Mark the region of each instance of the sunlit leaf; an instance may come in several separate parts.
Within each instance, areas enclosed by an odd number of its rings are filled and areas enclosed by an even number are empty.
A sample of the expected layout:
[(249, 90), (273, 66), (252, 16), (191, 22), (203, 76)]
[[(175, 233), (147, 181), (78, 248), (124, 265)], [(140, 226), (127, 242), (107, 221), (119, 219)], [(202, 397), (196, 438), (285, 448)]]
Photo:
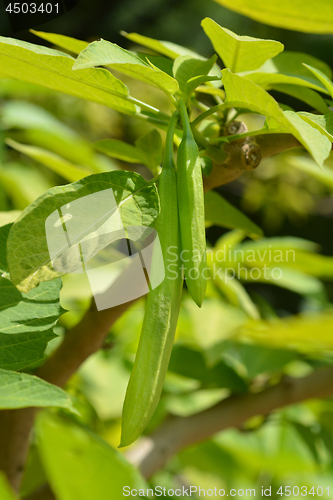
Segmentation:
[(76, 181), (92, 173), (90, 171), (79, 166), (71, 163), (57, 155), (44, 149), (34, 146), (22, 144), (7, 138), (6, 143), (14, 149), (26, 155), (49, 168), (64, 178), (69, 181)]
[(58, 387), (43, 380), (35, 376), (23, 373), (0, 369), (0, 409), (9, 409), (31, 407), (59, 407), (68, 409), (72, 411), (74, 410), (71, 399), (67, 393)]
[(201, 23), (206, 34), (210, 39), (216, 52), (221, 58), (226, 66), (233, 72), (250, 71), (259, 68), (264, 62), (273, 57), (283, 50), (283, 45), (279, 42), (271, 40), (266, 40), (254, 38), (246, 36), (239, 36), (226, 28), (225, 29), (209, 18), (205, 18)]
[(270, 90), (275, 90), (282, 93), (289, 95), (304, 102), (313, 108), (319, 111), (324, 114), (329, 112), (328, 106), (320, 94), (313, 90), (300, 85), (280, 84), (272, 84), (268, 86)]
[[(111, 236), (123, 226), (151, 226), (158, 215), (159, 205), (156, 187), (151, 183), (147, 184), (141, 176), (135, 173), (118, 171), (108, 173), (94, 174), (72, 184), (51, 188), (26, 209), (12, 227), (7, 244), (10, 273), (13, 283), (22, 291), (27, 292), (36, 286), (42, 281), (50, 280), (63, 274), (58, 270), (54, 270), (52, 266), (46, 234), (45, 221), (51, 214), (55, 214), (60, 208), (84, 197), (98, 193), (99, 201), (93, 207), (88, 203), (87, 207), (82, 206), (80, 216), (76, 215), (71, 221), (71, 226), (81, 233), (77, 237), (82, 239), (106, 224), (110, 224), (104, 238)], [(55, 222), (53, 239), (55, 243), (59, 240), (60, 235)], [(116, 213), (114, 203), (118, 206)], [(113, 197), (109, 197), (112, 191)]]
[(135, 113), (137, 109), (135, 105), (127, 101), (128, 89), (123, 83), (106, 70), (102, 69), (89, 69), (76, 72), (71, 71), (75, 60), (64, 53), (45, 47), (9, 38), (0, 37), (0, 78), (11, 78), (32, 83), (84, 99), (108, 106), (121, 112), (129, 114)]
[(247, 0), (214, 0), (225, 7), (265, 24), (276, 26), (287, 29), (312, 33), (333, 33), (333, 6), (330, 0), (319, 0), (316, 2), (311, 2), (280, 0), (271, 0), (268, 2), (265, 0), (253, 0), (250, 2)]
[(245, 215), (226, 200), (219, 193), (212, 191), (205, 194), (205, 218), (208, 223), (232, 229), (241, 229), (249, 235), (263, 236), (262, 230)]
[(128, 462), (124, 457), (99, 437), (86, 429), (72, 422), (50, 414), (45, 413), (38, 417), (36, 432), (39, 452), (49, 483), (59, 500), (72, 500), (76, 498), (82, 500), (104, 500), (108, 498), (121, 498), (123, 494), (123, 487), (127, 486), (131, 489), (146, 489), (147, 487), (144, 480), (135, 467)]
[(144, 62), (134, 54), (110, 42), (103, 40), (91, 43), (80, 53), (73, 67), (74, 70), (80, 70), (101, 65), (106, 65), (120, 72), (140, 80), (158, 87), (168, 93), (175, 93), (178, 89), (178, 84), (172, 77), (160, 70)]

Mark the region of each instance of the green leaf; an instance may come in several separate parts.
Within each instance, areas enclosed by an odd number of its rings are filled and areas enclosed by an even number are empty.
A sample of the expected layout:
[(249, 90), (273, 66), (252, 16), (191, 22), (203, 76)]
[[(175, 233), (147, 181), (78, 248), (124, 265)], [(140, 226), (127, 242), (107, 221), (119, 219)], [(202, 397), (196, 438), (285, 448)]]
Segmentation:
[[(196, 52), (187, 48), (168, 41), (161, 41), (147, 37), (141, 35), (136, 33), (127, 33), (123, 31), (120, 33), (130, 40), (143, 46), (151, 49), (171, 59), (175, 59), (180, 56), (188, 56), (191, 58), (198, 59), (202, 61), (207, 61), (207, 58), (204, 57)], [(220, 67), (215, 63), (214, 66), (208, 75), (221, 78), (221, 72)], [(154, 56), (147, 55), (148, 59), (154, 64)], [(220, 82), (216, 82), (212, 85), (217, 86), (221, 86)], [(215, 89), (212, 87), (207, 87), (212, 91)], [(158, 63), (155, 65), (159, 67)], [(168, 72), (165, 68), (164, 71)]]
[(317, 79), (321, 82), (333, 100), (333, 83), (329, 77), (331, 77), (331, 75), (327, 75), (321, 70), (315, 67), (312, 67), (315, 65), (307, 64), (304, 62), (303, 64), (305, 68), (307, 68), (310, 72), (314, 74)]
[(160, 135), (155, 129), (136, 140), (134, 146), (122, 141), (114, 139), (97, 141), (94, 145), (97, 150), (111, 157), (119, 159), (126, 162), (143, 164), (147, 166), (156, 174), (156, 167), (161, 164), (163, 151), (162, 140)]
[(129, 463), (126, 459), (98, 436), (70, 421), (51, 414), (43, 413), (37, 419), (36, 431), (38, 447), (45, 472), (52, 489), (58, 500), (71, 500), (75, 499), (86, 500), (104, 500), (108, 498), (122, 499), (124, 485), (131, 489), (146, 490), (147, 486), (144, 480), (134, 466)]
[(248, 235), (262, 236), (263, 234), (262, 230), (245, 215), (226, 200), (219, 193), (212, 191), (205, 194), (205, 218), (208, 223), (232, 229), (241, 229)]
[(223, 6), (262, 23), (287, 29), (312, 33), (333, 33), (333, 3), (329, 0), (319, 0), (316, 2), (304, 2), (300, 0), (290, 2), (289, 0), (271, 0), (268, 2), (265, 0), (251, 0), (251, 3), (247, 0), (215, 0)]
[(227, 270), (220, 269), (220, 271), (213, 276), (214, 282), (222, 292), (227, 298), (231, 304), (237, 306), (245, 312), (249, 316), (254, 319), (259, 319), (260, 315), (258, 310), (256, 306), (241, 283), (236, 279), (228, 275)]
[(102, 65), (106, 65), (120, 72), (155, 86), (167, 93), (175, 94), (178, 89), (177, 81), (162, 71), (144, 62), (134, 54), (110, 42), (103, 40), (91, 43), (80, 53), (73, 67), (74, 70), (78, 70)]
[(200, 381), (203, 387), (212, 387), (227, 388), (236, 393), (246, 392), (247, 388), (246, 382), (230, 367), (225, 362), (221, 361), (212, 368), (207, 367), (202, 353), (196, 350), (176, 344), (173, 349), (168, 370), (180, 375)]
[(252, 378), (258, 375), (266, 372), (270, 373), (278, 371), (290, 362), (300, 357), (296, 351), (277, 349), (272, 349), (265, 346), (246, 344), (237, 344), (237, 351), (239, 354), (242, 362), (245, 366), (249, 377)]
[(115, 139), (104, 139), (106, 140), (101, 140), (94, 143), (94, 147), (99, 151), (111, 157), (130, 163), (143, 163), (143, 156), (140, 151), (136, 147), (129, 144), (123, 141)]
[[(194, 78), (200, 76), (207, 76), (213, 67), (216, 61), (217, 57), (216, 55), (212, 56), (209, 60), (203, 61), (199, 59), (188, 56), (180, 56), (174, 61), (173, 70), (174, 77), (175, 77), (179, 84), (179, 89), (187, 99), (188, 95), (188, 91), (186, 88), (189, 81)], [(198, 85), (200, 84), (198, 81)]]
[(26, 155), (49, 168), (64, 178), (69, 181), (76, 181), (90, 174), (92, 170), (88, 170), (73, 164), (53, 153), (39, 147), (21, 144), (11, 139), (5, 139), (7, 144), (14, 149)]
[(87, 42), (63, 35), (45, 32), (30, 30), (34, 35), (47, 41), (58, 47), (65, 49), (74, 54), (78, 54), (87, 47), (89, 43)]
[(185, 87), (184, 95), (185, 99), (188, 99), (192, 93), (197, 87), (201, 86), (199, 90), (201, 93), (202, 89), (202, 84), (204, 83), (221, 81), (221, 77), (209, 76), (208, 74), (207, 76), (201, 75), (203, 76), (199, 76), (191, 78), (187, 83)]
[(33, 375), (0, 369), (0, 409), (10, 409), (32, 407), (59, 407), (68, 409), (75, 412), (71, 399), (67, 393), (58, 387), (43, 380)]
[(17, 500), (17, 498), (10, 486), (8, 482), (7, 478), (4, 473), (0, 470), (0, 496), (1, 500)]
[(245, 76), (264, 88), (268, 90), (275, 84), (290, 84), (308, 87), (321, 92), (327, 92), (325, 85), (324, 85), (314, 78), (310, 70), (305, 65), (309, 65), (319, 70), (329, 77), (332, 75), (332, 70), (326, 63), (306, 53), (289, 51), (286, 51), (267, 61), (262, 67), (253, 72), (247, 73), (243, 76)]
[(9, 38), (0, 37), (0, 78), (10, 78), (39, 85), (57, 91), (107, 106), (126, 114), (133, 114), (137, 111), (137, 107), (127, 100), (128, 96), (128, 89), (124, 84), (105, 69), (90, 69), (74, 72), (72, 70), (75, 59), (61, 52), (41, 46)]
[(28, 166), (20, 163), (8, 163), (0, 166), (0, 180), (2, 188), (6, 191), (7, 195), (11, 198), (14, 206), (20, 209), (24, 209), (39, 196), (52, 186), (51, 182), (46, 177), (38, 168), (32, 165)]
[[(27, 294), (19, 292), (7, 277), (0, 277), (0, 367), (12, 370), (20, 370), (43, 359), (45, 349), (49, 341), (56, 337), (53, 331), (59, 317), (64, 311), (60, 305), (59, 296), (61, 288), (61, 280), (55, 280), (49, 283), (43, 283), (36, 289)], [(0, 234), (4, 231), (2, 227)], [(6, 271), (6, 262), (4, 266)]]
[(262, 115), (266, 116), (266, 123), (269, 129), (282, 133), (290, 133), (296, 137), (300, 142), (310, 153), (316, 162), (321, 166), (330, 153), (331, 147), (330, 141), (317, 130), (306, 123), (295, 113), (291, 111), (282, 111), (277, 102), (263, 89), (251, 81), (238, 75), (232, 73), (226, 68), (222, 73), (227, 98), (225, 103), (228, 107), (247, 108)]
[(163, 148), (161, 136), (157, 130), (155, 129), (142, 136), (135, 141), (135, 146), (142, 156), (144, 164), (148, 166), (155, 174), (157, 170), (157, 167), (161, 165), (162, 161), (163, 152)]
[(329, 107), (321, 96), (315, 91), (309, 88), (303, 87), (299, 85), (281, 84), (273, 84), (269, 86), (270, 90), (276, 90), (276, 91), (290, 95), (304, 102), (313, 108), (319, 111), (324, 114), (329, 113)]
[[(93, 207), (90, 202), (85, 208), (82, 204), (80, 215), (71, 216), (70, 224), (77, 235), (75, 239), (75, 246), (84, 238), (93, 235), (100, 227), (105, 229), (107, 224), (107, 231), (101, 235), (97, 233), (94, 239), (97, 244), (96, 251), (110, 243), (110, 238), (116, 237), (119, 229), (129, 226), (149, 226), (153, 224), (159, 212), (159, 203), (156, 187), (151, 183), (146, 183), (138, 173), (117, 171), (98, 174), (94, 174), (72, 184), (51, 188), (28, 207), (23, 212), (10, 231), (7, 246), (9, 267), (12, 281), (20, 291), (27, 292), (35, 287), (42, 281), (47, 281), (64, 274), (52, 268), (46, 234), (45, 221), (50, 215), (56, 217), (51, 241), (57, 242), (63, 233), (57, 221), (59, 217), (56, 213), (59, 209), (74, 201), (92, 194), (106, 191), (106, 199), (101, 196)], [(57, 257), (65, 256), (70, 247), (64, 246), (64, 252)], [(109, 190), (112, 190), (114, 199), (111, 199)]]
[(210, 39), (215, 50), (225, 64), (231, 71), (235, 73), (243, 71), (250, 71), (258, 68), (269, 59), (274, 57), (284, 49), (284, 46), (279, 42), (271, 40), (266, 40), (244, 36), (239, 36), (227, 29), (222, 27), (209, 18), (205, 18), (201, 24), (206, 34)]
[(193, 57), (199, 59), (205, 60), (205, 58), (197, 53), (189, 49), (171, 42), (167, 41), (162, 41), (154, 39), (135, 33), (126, 33), (125, 31), (121, 31), (121, 34), (130, 40), (145, 47), (149, 48), (163, 55), (172, 59), (175, 59), (179, 56), (185, 55)]

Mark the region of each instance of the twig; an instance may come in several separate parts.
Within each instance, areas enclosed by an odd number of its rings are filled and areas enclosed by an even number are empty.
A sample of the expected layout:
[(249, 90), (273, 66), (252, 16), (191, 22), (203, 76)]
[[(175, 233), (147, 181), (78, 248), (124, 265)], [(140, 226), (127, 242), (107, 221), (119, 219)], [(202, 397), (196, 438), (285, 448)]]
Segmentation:
[(324, 398), (333, 395), (333, 367), (316, 371), (305, 377), (301, 378), (286, 377), (278, 384), (257, 393), (240, 396), (231, 396), (209, 409), (186, 418), (178, 417), (169, 417), (151, 436), (143, 438), (137, 446), (127, 452), (127, 458), (139, 468), (144, 477), (148, 479), (165, 465), (167, 461), (181, 450), (193, 444), (209, 438), (216, 433), (231, 427), (238, 427), (252, 416), (259, 415), (268, 415), (274, 410), (312, 398)]

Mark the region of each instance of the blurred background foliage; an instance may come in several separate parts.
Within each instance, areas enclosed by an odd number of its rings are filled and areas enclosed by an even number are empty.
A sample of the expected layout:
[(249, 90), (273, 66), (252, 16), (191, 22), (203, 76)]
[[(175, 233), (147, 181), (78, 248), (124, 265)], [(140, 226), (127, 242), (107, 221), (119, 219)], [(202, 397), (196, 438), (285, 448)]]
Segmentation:
[[(232, 393), (239, 394), (260, 389), (278, 381), (285, 374), (301, 376), (321, 366), (332, 364), (333, 332), (332, 328), (333, 274), (332, 240), (333, 218), (333, 157), (326, 162), (325, 171), (318, 174), (318, 168), (304, 151), (294, 150), (266, 160), (253, 172), (247, 172), (234, 182), (218, 188), (219, 192), (263, 229), (265, 239), (253, 241), (243, 232), (214, 225), (207, 228), (208, 243), (212, 250), (210, 265), (216, 264), (216, 252), (227, 247), (242, 250), (294, 249), (296, 259), (284, 264), (284, 280), (267, 283), (245, 278), (235, 284), (231, 280), (211, 279), (203, 307), (199, 311), (184, 293), (176, 341), (161, 401), (146, 433), (152, 432), (168, 414), (187, 416), (209, 407)], [(152, 175), (146, 166), (114, 160), (96, 151), (91, 143), (104, 138), (120, 139), (132, 144), (152, 127), (98, 105), (27, 84), (3, 80), (0, 84), (0, 225), (13, 221), (21, 211), (51, 186), (67, 183), (90, 173), (116, 169), (136, 170), (148, 180)], [(333, 400), (303, 402), (267, 417), (254, 418), (241, 428), (226, 431), (208, 441), (183, 451), (152, 479), (151, 484), (175, 487), (190, 484), (204, 487), (239, 488), (288, 485), (333, 487)], [(189, 0), (115, 0), (111, 3), (105, 0), (81, 0), (75, 8), (64, 16), (37, 28), (90, 41), (102, 37), (129, 49), (139, 49), (118, 33), (123, 30), (178, 43), (209, 57), (214, 52), (199, 23), (207, 16), (238, 34), (280, 40), (287, 49), (309, 53), (333, 65), (332, 36), (304, 34), (266, 26), (230, 11), (211, 1)], [(62, 439), (75, 444), (75, 429), (69, 422), (88, 428), (116, 449), (119, 443), (122, 404), (140, 333), (144, 310), (144, 300), (140, 300), (115, 324), (102, 350), (87, 361), (67, 387), (81, 413), (80, 417), (62, 413), (56, 418), (50, 413), (39, 425), (44, 428), (32, 449), (22, 491), (24, 495), (57, 473), (45, 447), (53, 446), (55, 456), (61, 456)], [(61, 304), (69, 311), (61, 319), (57, 332), (61, 337), (67, 329), (76, 323), (88, 305), (91, 292), (86, 276), (73, 274), (65, 277)], [(132, 95), (169, 112), (169, 104), (161, 92), (129, 78), (120, 77), (131, 88)], [(296, 110), (312, 111), (296, 99), (272, 92), (277, 99)], [(254, 115), (243, 115), (249, 129), (259, 128), (261, 118)], [(238, 262), (229, 259), (218, 263), (223, 273), (228, 273)], [(0, 35), (13, 36), (5, 18), (0, 18)], [(14, 150), (4, 143), (4, 138), (29, 146), (24, 150)], [(14, 34), (19, 38), (36, 43), (43, 43), (26, 31)], [(90, 498), (99, 498), (92, 485), (85, 485)], [(103, 452), (95, 445), (96, 460), (102, 460)], [(111, 478), (122, 486), (123, 476)], [(50, 343), (49, 352), (57, 346), (57, 339)], [(252, 267), (263, 265), (259, 257)]]

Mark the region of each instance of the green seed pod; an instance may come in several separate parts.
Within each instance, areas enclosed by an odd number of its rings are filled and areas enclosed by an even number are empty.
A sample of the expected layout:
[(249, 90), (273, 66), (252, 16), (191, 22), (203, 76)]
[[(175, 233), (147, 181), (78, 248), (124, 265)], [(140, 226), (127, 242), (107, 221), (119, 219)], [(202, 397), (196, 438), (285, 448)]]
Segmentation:
[(183, 137), (178, 150), (177, 169), (177, 177), (178, 199), (181, 237), (182, 251), (182, 262), (184, 266), (186, 283), (190, 294), (198, 306), (201, 307), (204, 297), (207, 283), (204, 273), (206, 266), (206, 245), (205, 228), (204, 197), (201, 164), (197, 145), (194, 139), (185, 105), (183, 100), (179, 99), (181, 117), (183, 125)]
[[(165, 271), (165, 277), (161, 284), (148, 293), (145, 313), (140, 340), (133, 369), (127, 389), (123, 408), (122, 421), (122, 433), (120, 447), (127, 446), (138, 438), (149, 422), (159, 401), (171, 354), (179, 312), (183, 282), (183, 276), (180, 264), (180, 239), (178, 217), (176, 174), (173, 158), (173, 137), (178, 118), (177, 111), (172, 117), (168, 128), (163, 166), (159, 181), (159, 191), (161, 210), (156, 226), (156, 230), (159, 237), (163, 256)], [(161, 272), (155, 267), (161, 265), (160, 259), (156, 265), (153, 252), (151, 275)], [(174, 257), (170, 260), (170, 250)], [(178, 259), (174, 260), (177, 253)]]

